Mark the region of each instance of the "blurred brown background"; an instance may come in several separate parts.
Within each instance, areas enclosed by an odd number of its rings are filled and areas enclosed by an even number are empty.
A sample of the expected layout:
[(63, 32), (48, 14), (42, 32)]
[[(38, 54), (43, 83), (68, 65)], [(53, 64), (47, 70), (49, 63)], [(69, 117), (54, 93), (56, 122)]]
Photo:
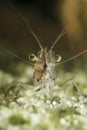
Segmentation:
[[(87, 49), (87, 1), (85, 0), (35, 0), (10, 0), (21, 13), (29, 24), (30, 24), (40, 40), (44, 48), (46, 46), (49, 48), (57, 37), (60, 31), (61, 32), (65, 26), (67, 26), (66, 31), (66, 33), (54, 48), (55, 53), (59, 54), (65, 59), (69, 58), (73, 56), (86, 49)], [(15, 11), (8, 3), (6, 0), (0, 0), (0, 46), (2, 46), (10, 50), (21, 57), (26, 59), (27, 61), (28, 59), (28, 54), (31, 53), (36, 53), (39, 49), (39, 47), (36, 41), (33, 37), (27, 30), (24, 24), (18, 15)], [(2, 52), (5, 56), (4, 60), (2, 56), (1, 62), (5, 61), (6, 63), (6, 58), (11, 59), (16, 59), (1, 50), (0, 53), (2, 55)], [(85, 54), (81, 56), (74, 60), (74, 65), (78, 60), (86, 61), (87, 54)]]

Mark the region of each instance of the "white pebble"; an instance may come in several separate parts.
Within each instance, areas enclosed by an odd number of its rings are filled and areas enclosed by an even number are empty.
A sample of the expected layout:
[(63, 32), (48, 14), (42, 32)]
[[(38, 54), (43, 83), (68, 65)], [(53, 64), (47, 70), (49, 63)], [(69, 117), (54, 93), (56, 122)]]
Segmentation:
[(56, 106), (57, 102), (56, 104), (56, 101), (53, 101), (52, 104), (54, 106)]
[(66, 103), (70, 108), (72, 105), (70, 101), (67, 101)]
[(62, 125), (66, 125), (66, 120), (63, 118), (61, 118), (60, 121)]
[(18, 98), (17, 101), (19, 103), (24, 104), (25, 102), (24, 98), (22, 97), (20, 98)]

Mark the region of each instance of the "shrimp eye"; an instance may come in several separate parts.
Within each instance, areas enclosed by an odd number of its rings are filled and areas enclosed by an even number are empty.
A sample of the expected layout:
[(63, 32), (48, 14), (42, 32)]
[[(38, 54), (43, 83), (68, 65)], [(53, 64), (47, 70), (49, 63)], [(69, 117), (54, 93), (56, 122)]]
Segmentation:
[(35, 61), (36, 57), (34, 54), (30, 54), (29, 57), (30, 62), (31, 61)]
[(57, 63), (61, 61), (61, 59), (62, 59), (60, 55), (57, 55)]

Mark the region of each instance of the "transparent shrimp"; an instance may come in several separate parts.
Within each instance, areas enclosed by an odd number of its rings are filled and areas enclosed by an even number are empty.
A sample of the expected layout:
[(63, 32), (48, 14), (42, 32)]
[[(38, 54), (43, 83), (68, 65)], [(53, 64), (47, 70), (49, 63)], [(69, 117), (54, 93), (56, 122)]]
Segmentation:
[[(23, 16), (12, 3), (8, 0), (6, 0), (12, 8), (14, 8), (16, 12), (24, 23), (26, 27), (30, 34), (31, 33), (33, 35), (36, 40), (38, 45), (39, 45), (40, 49), (37, 54), (38, 55), (32, 54), (29, 55), (29, 59), (32, 63), (33, 65), (34, 63), (34, 67), (33, 80), (35, 84), (35, 86), (39, 86), (34, 89), (36, 91), (43, 89), (41, 88), (53, 88), (54, 86), (54, 81), (56, 77), (56, 66), (60, 64), (62, 64), (68, 62), (81, 55), (85, 53), (87, 53), (87, 50), (85, 50), (74, 56), (64, 61), (61, 61), (61, 57), (59, 54), (56, 58), (56, 55), (53, 50), (55, 46), (62, 37), (66, 32), (66, 27), (64, 28), (62, 32), (60, 32), (60, 33), (48, 51), (47, 47), (43, 48), (43, 47), (39, 39), (28, 22), (25, 20)], [(15, 54), (7, 49), (3, 47), (0, 47), (2, 49), (5, 51), (6, 51), (12, 55), (17, 57), (19, 59), (26, 63), (29, 63), (30, 65), (30, 62), (26, 61)]]

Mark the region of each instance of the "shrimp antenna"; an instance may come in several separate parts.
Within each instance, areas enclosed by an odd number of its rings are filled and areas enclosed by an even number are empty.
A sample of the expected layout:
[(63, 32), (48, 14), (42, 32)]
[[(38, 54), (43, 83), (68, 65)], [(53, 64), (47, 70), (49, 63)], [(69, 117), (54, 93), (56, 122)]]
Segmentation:
[(62, 37), (66, 32), (66, 27), (61, 31), (63, 32), (60, 32), (57, 38), (54, 42), (50, 49), (51, 51), (53, 49), (56, 44), (60, 39), (61, 37), (62, 39)]
[(85, 50), (76, 55), (70, 58), (63, 61), (59, 63), (54, 64), (57, 65), (58, 65), (66, 63), (73, 60), (74, 59), (83, 54), (87, 53), (87, 50)]
[(24, 17), (13, 4), (8, 0), (6, 0), (9, 4), (16, 12), (19, 16), (25, 25), (27, 30), (28, 30), (28, 32), (32, 34), (36, 40), (41, 50), (43, 48), (40, 41), (35, 33), (30, 25), (25, 19)]
[(33, 64), (31, 63), (26, 60), (25, 60), (18, 56), (16, 54), (5, 48), (0, 46), (0, 50), (1, 49), (6, 52), (14, 56), (23, 62), (29, 64)]

